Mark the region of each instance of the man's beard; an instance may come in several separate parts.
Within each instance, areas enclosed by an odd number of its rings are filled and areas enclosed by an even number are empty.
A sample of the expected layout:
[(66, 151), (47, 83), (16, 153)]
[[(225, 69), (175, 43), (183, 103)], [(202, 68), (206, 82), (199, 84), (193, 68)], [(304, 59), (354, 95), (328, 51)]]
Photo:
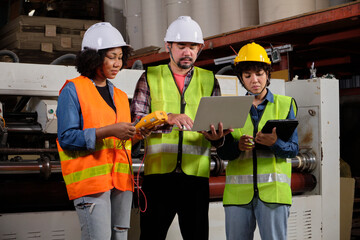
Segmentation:
[[(182, 69), (188, 69), (192, 67), (193, 65), (193, 59), (190, 57), (183, 57), (185, 58), (181, 58), (177, 64), (178, 67)], [(183, 60), (187, 60), (191, 61), (191, 64), (181, 64), (182, 59)]]

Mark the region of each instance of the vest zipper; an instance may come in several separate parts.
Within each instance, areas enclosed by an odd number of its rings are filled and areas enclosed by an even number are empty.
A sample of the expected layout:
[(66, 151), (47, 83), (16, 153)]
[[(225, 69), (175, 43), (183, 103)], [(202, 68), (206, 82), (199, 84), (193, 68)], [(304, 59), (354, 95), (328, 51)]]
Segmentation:
[[(177, 162), (175, 170), (175, 172), (179, 173), (183, 172), (181, 167), (182, 157), (183, 136), (183, 131), (179, 131), (179, 136), (178, 149)], [(176, 82), (174, 75), (169, 65), (168, 66), (169, 68), (173, 78), (175, 85), (177, 88), (181, 97), (180, 114), (186, 113), (185, 112), (185, 107), (186, 103), (184, 97), (185, 88), (184, 90), (183, 88), (183, 92), (181, 92), (179, 87)], [(178, 126), (181, 127), (183, 126)]]
[[(182, 172), (181, 164), (182, 160), (182, 155), (183, 137), (183, 131), (179, 131), (179, 139), (178, 150), (177, 161), (176, 172)], [(182, 115), (185, 111), (186, 102), (185, 101), (183, 93), (181, 96), (181, 107), (180, 112)]]
[[(257, 161), (256, 146), (253, 150), (253, 173), (254, 191), (254, 195), (259, 196), (259, 193), (257, 184), (258, 180), (257, 175)], [(261, 116), (259, 116), (259, 119), (256, 125), (253, 119), (254, 118), (251, 118), (254, 128), (253, 137), (255, 138), (258, 131), (258, 126), (265, 111), (267, 106), (267, 104), (266, 104), (262, 112), (261, 111)]]
[[(254, 196), (258, 196), (258, 192), (257, 179), (257, 159), (256, 148), (254, 148), (252, 152), (253, 156), (253, 176), (254, 192)], [(254, 128), (253, 136), (255, 139), (258, 128), (258, 125), (255, 125), (255, 124), (252, 118), (251, 119), (253, 123), (254, 127)]]

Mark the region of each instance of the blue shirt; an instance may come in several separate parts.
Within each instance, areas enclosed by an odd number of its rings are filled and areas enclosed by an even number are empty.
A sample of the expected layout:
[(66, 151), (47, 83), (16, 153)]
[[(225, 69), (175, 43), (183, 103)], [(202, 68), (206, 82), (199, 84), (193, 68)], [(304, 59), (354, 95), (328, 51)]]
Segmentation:
[[(284, 141), (278, 138), (274, 145), (270, 147), (270, 148), (275, 155), (282, 158), (286, 158), (295, 157), (298, 153), (298, 137), (297, 130), (296, 128), (292, 135), (287, 142)], [(230, 134), (225, 136), (225, 140), (223, 146), (217, 149), (217, 153), (220, 158), (227, 160), (232, 160), (238, 158), (241, 152), (238, 147), (239, 141), (234, 139), (232, 135)], [(257, 108), (252, 104), (250, 111), (250, 115), (255, 125), (257, 126), (260, 120), (266, 106), (268, 102), (274, 102), (274, 96), (271, 91), (267, 88), (267, 93), (262, 103), (257, 106)], [(287, 119), (295, 119), (295, 115), (294, 110), (292, 105)]]
[[(59, 143), (62, 148), (66, 150), (95, 150), (95, 145), (96, 139), (95, 128), (89, 128), (83, 130), (83, 117), (81, 111), (80, 105), (75, 86), (73, 82), (69, 82), (62, 90), (58, 98), (58, 104), (56, 113), (57, 117), (58, 128), (57, 132), (58, 138)], [(107, 85), (108, 85), (111, 97), (113, 100), (114, 86), (111, 82), (107, 80)]]

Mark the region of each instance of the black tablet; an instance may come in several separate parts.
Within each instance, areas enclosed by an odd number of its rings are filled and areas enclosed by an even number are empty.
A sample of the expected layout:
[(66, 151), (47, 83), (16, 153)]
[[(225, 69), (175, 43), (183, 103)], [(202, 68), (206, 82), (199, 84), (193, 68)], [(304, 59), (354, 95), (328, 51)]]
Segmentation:
[(288, 140), (291, 136), (296, 128), (298, 124), (298, 120), (292, 119), (284, 119), (280, 120), (268, 120), (264, 126), (261, 131), (263, 133), (271, 133), (273, 128), (276, 127), (276, 132), (278, 137), (284, 141), (288, 141)]

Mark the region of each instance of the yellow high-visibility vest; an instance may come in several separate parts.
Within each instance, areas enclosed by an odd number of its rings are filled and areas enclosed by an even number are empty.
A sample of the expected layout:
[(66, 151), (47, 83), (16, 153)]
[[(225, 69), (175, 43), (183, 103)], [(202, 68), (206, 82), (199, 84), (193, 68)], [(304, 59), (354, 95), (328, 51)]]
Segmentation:
[[(241, 152), (239, 158), (228, 162), (226, 170), (226, 183), (224, 191), (223, 200), (223, 205), (242, 205), (250, 203), (254, 195), (254, 189), (257, 188), (260, 200), (269, 203), (292, 204), (291, 181), (291, 169), (292, 171), (291, 161), (277, 157), (269, 150), (255, 150)], [(295, 103), (291, 97), (274, 94), (274, 103), (268, 101), (258, 125), (259, 132), (265, 124), (267, 120), (280, 119), (286, 119), (292, 106), (296, 115), (297, 108)], [(234, 139), (239, 140), (243, 134), (255, 136), (254, 126), (249, 113), (244, 128), (236, 129), (232, 133)], [(256, 187), (254, 181), (254, 173), (256, 173)], [(254, 157), (254, 152), (256, 155), (256, 163)], [(255, 172), (253, 167), (256, 166)]]
[[(173, 172), (179, 164), (183, 172), (188, 175), (204, 177), (209, 177), (210, 173), (210, 143), (200, 133), (189, 131), (181, 132), (174, 130), (168, 134), (151, 134), (147, 141), (145, 166), (144, 171), (145, 175), (154, 174), (161, 174)], [(211, 96), (214, 85), (214, 77), (213, 72), (195, 67), (191, 81), (182, 98), (181, 94), (177, 87), (176, 83), (168, 65), (161, 65), (154, 67), (149, 67), (147, 73), (147, 80), (149, 85), (151, 100), (151, 112), (159, 110), (177, 114), (184, 113), (194, 120), (201, 97), (206, 96)], [(185, 103), (182, 110), (181, 103)]]

